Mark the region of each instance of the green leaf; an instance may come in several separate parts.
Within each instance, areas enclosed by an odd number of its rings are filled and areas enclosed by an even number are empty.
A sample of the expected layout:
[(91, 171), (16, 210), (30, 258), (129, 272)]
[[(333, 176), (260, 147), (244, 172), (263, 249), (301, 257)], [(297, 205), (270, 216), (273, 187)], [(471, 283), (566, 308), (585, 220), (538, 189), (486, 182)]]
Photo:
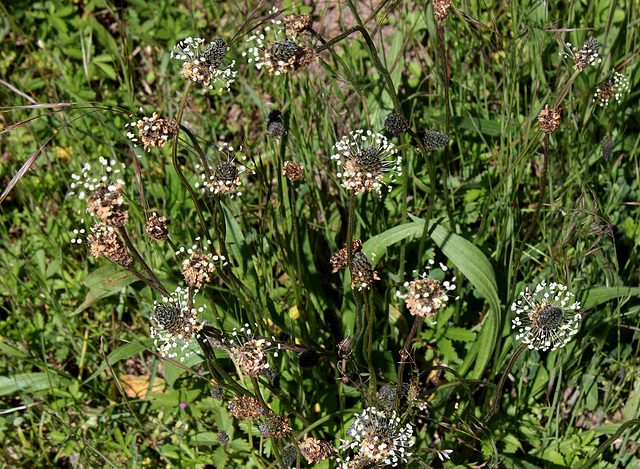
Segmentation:
[(138, 280), (134, 275), (112, 264), (108, 264), (99, 268), (88, 275), (82, 283), (90, 289), (83, 302), (71, 314), (71, 316), (78, 314), (101, 299), (118, 293), (121, 289), (133, 283)]
[(48, 389), (52, 387), (58, 387), (60, 381), (59, 376), (53, 373), (38, 372), (34, 373), (23, 373), (5, 377), (0, 377), (0, 397), (21, 391), (31, 393)]
[(473, 342), (476, 338), (476, 334), (468, 329), (457, 327), (448, 327), (445, 331), (445, 337), (455, 341), (468, 342)]
[(586, 310), (600, 305), (612, 299), (625, 297), (626, 296), (640, 296), (640, 288), (621, 286), (619, 287), (603, 287), (589, 288), (584, 295), (581, 295), (582, 310)]
[[(113, 365), (122, 360), (129, 358), (139, 352), (145, 349), (143, 346), (135, 344), (128, 343), (119, 347), (108, 355), (107, 358), (94, 373), (83, 382), (84, 385), (97, 377), (107, 368), (109, 364)], [(153, 342), (153, 339), (148, 339), (147, 341), (150, 346)]]
[[(433, 220), (430, 224), (429, 235), (436, 242), (447, 257), (473, 285), (482, 296), (488, 301), (491, 313), (486, 317), (479, 335), (478, 355), (468, 353), (458, 373), (464, 375), (474, 363), (474, 368), (471, 376), (472, 380), (480, 378), (491, 357), (498, 338), (499, 315), (501, 310), (496, 281), (491, 264), (482, 251), (472, 243), (461, 236), (450, 231)], [(424, 227), (424, 220), (409, 215), (420, 228)]]

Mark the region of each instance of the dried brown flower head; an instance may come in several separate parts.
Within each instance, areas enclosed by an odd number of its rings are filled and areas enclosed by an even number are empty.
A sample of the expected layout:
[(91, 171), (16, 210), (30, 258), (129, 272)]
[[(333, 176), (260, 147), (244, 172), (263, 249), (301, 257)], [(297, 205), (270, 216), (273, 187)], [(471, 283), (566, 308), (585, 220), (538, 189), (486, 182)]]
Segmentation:
[(267, 133), (270, 138), (274, 138), (279, 140), (283, 138), (287, 133), (284, 123), (282, 119), (282, 114), (280, 110), (274, 109), (269, 114), (266, 121), (267, 127)]
[[(330, 262), (332, 266), (332, 273), (334, 273), (341, 269), (344, 269), (348, 267), (348, 259), (347, 244), (339, 251), (333, 254), (330, 259)], [(362, 247), (362, 241), (357, 239), (352, 239), (352, 255), (355, 253), (360, 251)]]
[(299, 36), (311, 26), (311, 19), (309, 14), (303, 14), (299, 15), (290, 15), (284, 18), (285, 24), (285, 31), (286, 35), (292, 36), (297, 38)]
[[(408, 289), (406, 295), (397, 291), (396, 296), (403, 298), (411, 314), (418, 317), (427, 318), (431, 318), (435, 316), (438, 311), (446, 306), (449, 299), (449, 292), (453, 291), (456, 287), (454, 283), (456, 279), (454, 277), (451, 282), (436, 280), (429, 276), (429, 272), (435, 261), (430, 260), (429, 265), (426, 272), (420, 275), (418, 279), (410, 282), (405, 282), (404, 286)], [(446, 272), (447, 268), (444, 264), (440, 264), (441, 269)]]
[(91, 226), (91, 234), (88, 235), (87, 240), (90, 246), (90, 250), (92, 255), (97, 258), (103, 255), (108, 259), (115, 263), (124, 267), (128, 267), (132, 262), (132, 258), (128, 253), (127, 249), (123, 242), (113, 228), (100, 223)]
[(254, 340), (249, 341), (238, 347), (232, 347), (231, 352), (238, 366), (242, 368), (243, 373), (247, 376), (258, 377), (261, 371), (270, 367), (266, 361), (266, 354), (265, 352), (268, 344), (264, 339)]
[(380, 280), (376, 271), (374, 271), (368, 258), (363, 252), (359, 251), (353, 254), (351, 271), (352, 279), (351, 287), (360, 290), (370, 287), (374, 280)]
[(284, 39), (273, 43), (268, 46), (264, 52), (264, 64), (268, 72), (274, 74), (285, 74), (290, 72), (307, 66), (312, 62), (317, 59), (317, 54), (306, 45), (301, 45), (290, 39)]
[(409, 123), (407, 119), (402, 115), (393, 113), (388, 116), (385, 120), (384, 126), (386, 130), (392, 134), (397, 136), (403, 133), (409, 129)]
[(259, 430), (261, 435), (266, 438), (276, 437), (277, 438), (281, 438), (285, 436), (290, 433), (292, 429), (287, 419), (279, 414), (272, 413), (267, 417), (265, 422), (259, 425)]
[(211, 280), (211, 275), (215, 269), (214, 264), (210, 261), (213, 256), (211, 253), (206, 254), (201, 252), (195, 251), (191, 253), (190, 257), (182, 262), (182, 272), (186, 283), (190, 286), (201, 288), (204, 283), (209, 283)]
[(335, 450), (329, 442), (323, 441), (315, 438), (307, 437), (299, 446), (300, 452), (306, 459), (309, 464), (317, 464), (335, 455)]
[(264, 415), (265, 411), (260, 402), (254, 398), (246, 396), (242, 396), (240, 397), (234, 397), (228, 406), (229, 413), (234, 417), (242, 420), (247, 419), (255, 420)]
[(442, 21), (448, 16), (451, 3), (451, 0), (433, 0), (434, 18), (438, 21)]
[(154, 212), (148, 220), (146, 231), (149, 237), (156, 240), (167, 240), (168, 238), (167, 218), (163, 216), (162, 217), (158, 217), (155, 212)]
[(93, 191), (87, 199), (87, 212), (91, 215), (100, 218), (107, 226), (120, 227), (125, 225), (128, 220), (129, 213), (122, 205), (124, 201), (122, 194), (122, 184), (116, 183), (114, 184), (100, 183)]
[(289, 180), (294, 181), (299, 179), (303, 176), (304, 166), (299, 163), (291, 161), (285, 161), (282, 172), (282, 175), (288, 178)]
[(539, 114), (537, 118), (540, 124), (541, 130), (546, 133), (550, 134), (559, 128), (560, 124), (561, 116), (559, 110), (550, 108), (549, 104), (545, 104), (544, 108)]
[[(130, 127), (130, 128), (137, 127), (138, 135), (144, 147), (144, 149), (150, 151), (150, 147), (163, 147), (167, 141), (171, 140), (177, 136), (179, 129), (178, 123), (172, 119), (161, 119), (155, 111), (151, 117), (144, 117), (134, 122), (125, 124), (125, 128)], [(128, 130), (127, 136), (133, 143), (135, 147), (137, 145), (138, 139), (134, 133)]]

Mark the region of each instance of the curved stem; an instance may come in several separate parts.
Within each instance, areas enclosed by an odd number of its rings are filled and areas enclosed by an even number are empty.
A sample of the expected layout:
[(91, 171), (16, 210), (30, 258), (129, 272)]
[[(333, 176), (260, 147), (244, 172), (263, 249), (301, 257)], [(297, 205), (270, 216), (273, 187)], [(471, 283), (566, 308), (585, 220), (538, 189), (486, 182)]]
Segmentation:
[(501, 400), (502, 394), (502, 390), (507, 378), (510, 371), (518, 357), (527, 346), (526, 344), (521, 344), (518, 348), (514, 353), (507, 366), (500, 380), (496, 389), (494, 400), (492, 407), (489, 412), (482, 421), (483, 424), (486, 424), (493, 416), (497, 411), (499, 407)]
[(640, 419), (633, 419), (622, 424), (615, 433), (608, 438), (604, 443), (600, 445), (596, 451), (579, 469), (587, 469), (592, 468), (595, 461), (600, 455), (606, 449), (628, 428), (634, 425), (640, 425)]

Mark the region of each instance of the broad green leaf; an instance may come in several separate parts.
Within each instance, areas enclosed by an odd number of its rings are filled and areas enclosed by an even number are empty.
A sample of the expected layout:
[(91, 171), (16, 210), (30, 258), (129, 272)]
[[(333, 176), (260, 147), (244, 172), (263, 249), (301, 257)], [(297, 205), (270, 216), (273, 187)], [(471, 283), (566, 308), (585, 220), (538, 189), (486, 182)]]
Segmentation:
[(464, 342), (472, 342), (476, 339), (476, 335), (474, 332), (464, 328), (456, 327), (447, 327), (445, 331), (445, 337), (446, 337), (452, 340)]
[(112, 264), (108, 264), (99, 268), (88, 275), (82, 283), (90, 289), (83, 302), (71, 314), (72, 316), (81, 312), (101, 299), (117, 293), (123, 288), (133, 283), (139, 279), (127, 271)]
[(0, 377), (0, 396), (8, 395), (17, 392), (22, 391), (31, 393), (48, 389), (51, 387), (58, 387), (60, 381), (59, 376), (53, 373), (39, 372), (34, 373), (26, 373), (16, 374), (5, 377)]
[(581, 298), (582, 302), (582, 310), (586, 310), (600, 305), (612, 299), (625, 297), (626, 296), (636, 296), (640, 295), (640, 288), (636, 288), (623, 286), (618, 287), (601, 287), (589, 288)]
[[(495, 276), (490, 262), (481, 250), (472, 243), (461, 236), (450, 231), (440, 224), (434, 226), (430, 224), (430, 236), (436, 242), (447, 257), (465, 276), (483, 297), (488, 301), (491, 311), (485, 320), (478, 339), (480, 343), (477, 356), (468, 353), (459, 371), (463, 376), (474, 363), (474, 368), (470, 378), (475, 379), (480, 378), (491, 357), (498, 338), (498, 330), (500, 310), (500, 303)], [(410, 216), (420, 228), (424, 227), (424, 221), (415, 217)]]

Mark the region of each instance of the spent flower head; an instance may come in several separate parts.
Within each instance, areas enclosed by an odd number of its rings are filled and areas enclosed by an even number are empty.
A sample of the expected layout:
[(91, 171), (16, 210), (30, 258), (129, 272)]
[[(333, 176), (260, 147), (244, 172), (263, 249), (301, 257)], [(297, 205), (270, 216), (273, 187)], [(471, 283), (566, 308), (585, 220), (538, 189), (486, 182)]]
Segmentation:
[(228, 406), (229, 413), (235, 418), (243, 420), (248, 419), (255, 420), (261, 417), (265, 412), (265, 410), (261, 403), (255, 398), (246, 396), (242, 396), (238, 397), (234, 397)]
[(184, 63), (181, 75), (187, 79), (202, 84), (205, 89), (212, 89), (217, 88), (219, 92), (230, 91), (230, 84), (233, 83), (237, 72), (233, 70), (235, 60), (225, 67), (222, 66), (228, 47), (225, 41), (221, 38), (217, 38), (205, 46), (206, 39), (202, 38), (197, 38), (189, 37), (177, 43), (169, 56)]
[(333, 146), (335, 152), (330, 158), (335, 160), (338, 166), (343, 168), (341, 172), (337, 172), (337, 177), (343, 178), (341, 186), (348, 190), (352, 190), (358, 193), (375, 190), (380, 194), (383, 183), (391, 191), (391, 183), (396, 182), (396, 176), (402, 176), (402, 159), (393, 143), (388, 142), (387, 138), (379, 133), (361, 129), (350, 132), (349, 136), (345, 136)]
[[(179, 287), (168, 297), (163, 297), (161, 302), (154, 302), (154, 312), (152, 316), (151, 335), (160, 354), (168, 358), (177, 358), (180, 354), (180, 362), (192, 354), (188, 349), (193, 339), (199, 338), (201, 328), (198, 317), (205, 310), (206, 306), (196, 308), (190, 305), (189, 290)], [(193, 296), (199, 291), (194, 289)]]
[[(212, 244), (211, 240), (207, 239), (200, 247), (196, 244), (187, 249), (182, 247), (174, 254), (179, 255), (186, 253), (190, 256), (183, 260), (181, 264), (182, 272), (186, 283), (197, 288), (201, 288), (203, 284), (211, 282), (211, 274), (215, 271), (216, 265), (223, 266), (228, 264), (224, 256), (207, 252)], [(200, 242), (201, 238), (197, 237), (196, 242)]]
[(275, 18), (278, 9), (274, 7), (269, 12), (272, 17), (268, 20), (262, 30), (258, 30), (246, 40), (254, 45), (247, 52), (243, 52), (243, 57), (248, 56), (248, 63), (254, 63), (258, 71), (264, 66), (270, 74), (278, 75), (287, 73), (307, 66), (317, 58), (317, 53), (307, 46), (299, 42), (297, 38), (298, 34), (288, 34), (292, 31), (288, 22), (285, 30), (282, 25), (282, 20)]
[(166, 240), (168, 239), (168, 235), (167, 218), (164, 216), (159, 217), (154, 211), (147, 221), (146, 231), (148, 236), (152, 239), (160, 241)]
[[(90, 247), (91, 254), (97, 258), (102, 255), (113, 262), (123, 267), (127, 267), (132, 263), (133, 259), (129, 254), (124, 242), (120, 238), (115, 229), (111, 226), (107, 226), (103, 223), (96, 223), (90, 229), (90, 233), (87, 237), (87, 242)], [(74, 234), (79, 235), (85, 235), (85, 229), (74, 230)], [(73, 243), (80, 243), (83, 241), (79, 238), (70, 240)]]
[(561, 123), (561, 112), (557, 109), (550, 108), (549, 104), (545, 104), (544, 108), (537, 117), (541, 128), (545, 133), (550, 134), (559, 128)]
[(519, 293), (521, 298), (512, 304), (511, 309), (517, 315), (512, 321), (512, 329), (517, 329), (516, 339), (528, 345), (528, 349), (544, 351), (555, 350), (564, 347), (577, 332), (581, 315), (577, 312), (580, 308), (580, 303), (576, 301), (573, 294), (568, 291), (568, 287), (554, 282), (547, 285), (546, 281), (542, 281), (532, 292), (527, 286), (524, 292)]
[(128, 220), (128, 211), (123, 207), (124, 199), (122, 192), (124, 182), (119, 176), (125, 164), (119, 164), (114, 160), (108, 160), (100, 155), (99, 162), (102, 167), (103, 176), (99, 176), (94, 173), (90, 164), (86, 163), (83, 167), (81, 175), (74, 174), (70, 175), (74, 181), (71, 185), (69, 195), (76, 195), (78, 199), (86, 201), (87, 205), (86, 212), (90, 215), (100, 219), (106, 226), (119, 227), (124, 226)]
[(326, 459), (334, 457), (336, 450), (329, 442), (310, 437), (306, 437), (304, 441), (299, 446), (300, 451), (309, 464), (318, 464)]
[[(270, 340), (260, 337), (256, 339), (254, 333), (248, 323), (238, 330), (235, 327), (231, 333), (231, 337), (224, 342), (229, 348), (229, 352), (234, 361), (242, 370), (246, 376), (257, 377), (262, 374), (269, 368), (269, 364), (266, 359), (268, 350), (272, 344)], [(279, 356), (277, 351), (273, 353), (274, 357)], [(276, 346), (280, 350), (280, 343)]]
[(402, 463), (406, 463), (412, 454), (409, 449), (415, 444), (411, 440), (413, 433), (413, 427), (409, 424), (402, 425), (401, 420), (394, 410), (390, 412), (376, 409), (375, 407), (369, 407), (360, 414), (356, 414), (356, 420), (347, 430), (346, 435), (354, 440), (345, 442), (341, 447), (342, 450), (349, 449), (355, 451), (353, 459), (349, 457), (339, 461), (344, 468), (358, 467), (395, 467)]
[(177, 136), (179, 128), (177, 121), (165, 118), (159, 118), (158, 114), (154, 112), (151, 117), (145, 116), (140, 119), (125, 124), (126, 135), (132, 142), (134, 147), (137, 147), (138, 142), (141, 141), (146, 151), (150, 152), (152, 147), (163, 147), (167, 141), (174, 139)]
[[(396, 292), (396, 296), (403, 299), (411, 314), (418, 317), (427, 318), (433, 318), (439, 310), (447, 306), (449, 299), (450, 292), (456, 289), (455, 280), (455, 276), (450, 281), (446, 280), (442, 281), (433, 278), (428, 274), (434, 264), (434, 260), (429, 260), (427, 271), (422, 274), (415, 280), (403, 283), (408, 293)], [(440, 262), (440, 267), (443, 272), (447, 272), (447, 267)]]
[(621, 73), (615, 70), (611, 70), (611, 75), (608, 80), (599, 85), (594, 94), (594, 99), (599, 101), (599, 106), (604, 107), (608, 106), (608, 105), (612, 99), (619, 103), (622, 101), (622, 94), (629, 90), (629, 80)]

